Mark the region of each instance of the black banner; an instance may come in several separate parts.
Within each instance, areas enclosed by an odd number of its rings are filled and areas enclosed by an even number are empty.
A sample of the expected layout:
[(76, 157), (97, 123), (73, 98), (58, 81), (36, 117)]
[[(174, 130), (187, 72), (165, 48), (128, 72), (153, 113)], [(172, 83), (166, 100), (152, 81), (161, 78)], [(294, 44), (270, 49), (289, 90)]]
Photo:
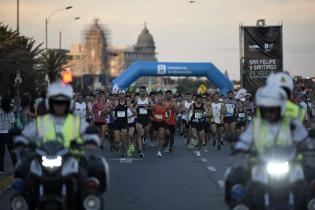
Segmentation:
[(264, 84), (267, 77), (271, 72), (283, 71), (283, 59), (282, 36), (282, 26), (257, 26), (253, 27), (243, 27), (241, 28), (243, 43), (243, 54), (242, 77), (243, 87), (247, 89), (250, 92), (254, 93), (256, 89)]

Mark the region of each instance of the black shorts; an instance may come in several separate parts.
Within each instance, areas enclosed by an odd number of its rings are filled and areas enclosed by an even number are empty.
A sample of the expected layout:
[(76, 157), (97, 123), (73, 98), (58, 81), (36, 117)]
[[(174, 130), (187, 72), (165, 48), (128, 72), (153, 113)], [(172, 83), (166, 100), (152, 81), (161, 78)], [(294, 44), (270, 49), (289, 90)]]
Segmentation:
[(176, 126), (175, 125), (165, 124), (165, 129), (170, 130), (170, 133), (175, 133), (175, 128)]
[(106, 122), (94, 122), (94, 125), (97, 127), (101, 128), (101, 126), (106, 125)]
[(131, 127), (135, 128), (136, 127), (136, 123), (134, 122), (132, 123), (128, 123), (128, 128), (133, 128)]
[(149, 125), (150, 123), (150, 119), (137, 119), (136, 122), (137, 123), (142, 125), (143, 127), (143, 128)]
[(224, 123), (228, 123), (228, 124), (236, 122), (236, 120), (234, 116), (229, 116), (224, 118)]
[(213, 125), (216, 125), (217, 129), (218, 128), (224, 127), (224, 124), (222, 123), (219, 124), (219, 123), (212, 122)]
[(204, 122), (191, 122), (191, 128), (194, 128), (198, 131), (204, 130)]
[(115, 130), (129, 129), (128, 128), (128, 123), (126, 122), (115, 122), (115, 126), (114, 124)]
[(114, 129), (115, 128), (115, 124), (113, 123), (108, 123), (108, 129)]
[(164, 122), (157, 122), (153, 121), (152, 123), (152, 127), (153, 131), (156, 131), (160, 129), (158, 128), (165, 128), (166, 127)]
[(138, 117), (136, 122), (144, 126), (142, 127), (146, 127), (145, 126), (149, 125), (151, 120), (150, 121), (150, 116), (146, 117), (148, 118), (142, 118), (144, 117), (139, 118)]

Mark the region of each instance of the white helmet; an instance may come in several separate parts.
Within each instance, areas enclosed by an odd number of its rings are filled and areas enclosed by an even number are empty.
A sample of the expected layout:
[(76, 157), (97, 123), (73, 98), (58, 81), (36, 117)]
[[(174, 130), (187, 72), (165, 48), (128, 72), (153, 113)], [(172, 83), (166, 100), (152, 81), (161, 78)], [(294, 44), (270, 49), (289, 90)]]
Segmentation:
[(73, 108), (73, 98), (74, 94), (72, 86), (67, 84), (64, 84), (60, 82), (54, 82), (48, 87), (46, 99), (46, 107), (48, 111), (49, 109), (49, 102), (51, 99), (63, 101), (68, 101), (70, 102), (69, 106), (69, 110), (72, 110)]
[(285, 111), (287, 100), (287, 95), (285, 91), (280, 87), (274, 84), (269, 84), (269, 85), (259, 88), (256, 93), (255, 100), (257, 107), (262, 107), (269, 108), (280, 107), (281, 111), (281, 115), (282, 117)]
[(248, 91), (246, 89), (242, 88), (239, 90), (238, 91), (236, 95), (236, 98), (239, 99), (244, 98), (248, 93)]
[(122, 93), (125, 94), (127, 92), (124, 90), (119, 90), (118, 93)]
[(289, 74), (287, 73), (281, 72), (277, 72), (279, 73), (272, 73), (268, 76), (266, 84), (274, 84), (280, 87), (288, 89), (291, 93), (293, 91), (294, 85), (293, 80)]

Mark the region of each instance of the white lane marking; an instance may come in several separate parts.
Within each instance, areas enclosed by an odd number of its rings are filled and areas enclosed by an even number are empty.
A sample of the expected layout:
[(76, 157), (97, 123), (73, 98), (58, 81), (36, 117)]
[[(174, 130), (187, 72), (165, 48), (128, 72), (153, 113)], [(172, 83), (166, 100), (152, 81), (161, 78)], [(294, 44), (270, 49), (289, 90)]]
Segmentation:
[(209, 161), (205, 158), (200, 158), (201, 162), (207, 162)]
[(120, 163), (132, 163), (134, 161), (140, 161), (144, 159), (130, 158), (123, 158), (125, 159), (117, 158), (112, 158), (114, 159), (109, 159), (107, 160), (116, 161), (120, 161)]
[(223, 188), (224, 186), (224, 181), (222, 180), (218, 180), (218, 184), (221, 185), (219, 186)]
[(216, 172), (217, 171), (215, 167), (213, 166), (208, 166), (207, 169), (212, 172)]

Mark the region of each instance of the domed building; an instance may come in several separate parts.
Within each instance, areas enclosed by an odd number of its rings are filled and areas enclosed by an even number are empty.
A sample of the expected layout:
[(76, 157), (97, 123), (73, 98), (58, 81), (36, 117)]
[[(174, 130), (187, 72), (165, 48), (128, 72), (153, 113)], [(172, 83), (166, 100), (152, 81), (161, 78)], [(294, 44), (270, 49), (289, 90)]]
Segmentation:
[(141, 33), (138, 37), (136, 45), (136, 50), (139, 51), (144, 52), (142, 53), (147, 53), (151, 54), (151, 53), (155, 54), (155, 43), (153, 37), (150, 33), (148, 29), (147, 30), (147, 25), (145, 24), (144, 28)]
[[(145, 24), (143, 29), (137, 39), (136, 45), (132, 46), (125, 46), (121, 47), (117, 46), (113, 46), (110, 50), (112, 56), (110, 57), (109, 62), (109, 69), (111, 76), (116, 77), (122, 73), (131, 64), (135, 61), (157, 61), (155, 49), (156, 49), (155, 44), (153, 37), (149, 31), (146, 24)], [(150, 82), (154, 86), (158, 81), (156, 77), (141, 77), (133, 84), (136, 86), (141, 86), (143, 85), (147, 86)]]

